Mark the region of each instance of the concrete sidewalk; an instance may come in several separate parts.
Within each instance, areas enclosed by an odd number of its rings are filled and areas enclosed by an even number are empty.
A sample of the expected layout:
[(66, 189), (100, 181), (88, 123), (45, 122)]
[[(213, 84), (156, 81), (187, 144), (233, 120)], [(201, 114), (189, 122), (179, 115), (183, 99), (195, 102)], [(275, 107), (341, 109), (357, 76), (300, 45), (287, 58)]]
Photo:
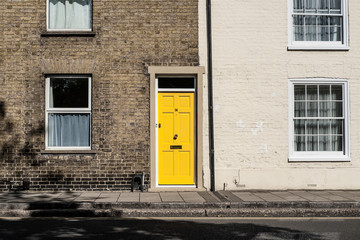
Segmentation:
[(85, 216), (89, 217), (96, 216), (146, 217), (169, 216), (196, 216), (200, 217), (211, 216), (234, 216), (241, 217), (284, 216), (288, 217), (303, 216), (360, 216), (360, 191), (228, 191), (206, 192), (161, 192), (157, 193), (149, 192), (105, 192), (6, 192), (0, 193), (0, 217), (16, 216), (20, 217), (39, 216)]

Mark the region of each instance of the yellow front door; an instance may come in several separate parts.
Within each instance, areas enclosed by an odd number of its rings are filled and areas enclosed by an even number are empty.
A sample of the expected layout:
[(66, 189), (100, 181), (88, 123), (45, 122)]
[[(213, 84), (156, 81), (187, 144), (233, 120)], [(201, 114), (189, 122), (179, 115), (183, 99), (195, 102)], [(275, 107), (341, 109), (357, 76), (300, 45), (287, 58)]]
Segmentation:
[(194, 157), (194, 93), (158, 93), (158, 176), (158, 183), (161, 185), (191, 185), (195, 184), (194, 167), (195, 166)]

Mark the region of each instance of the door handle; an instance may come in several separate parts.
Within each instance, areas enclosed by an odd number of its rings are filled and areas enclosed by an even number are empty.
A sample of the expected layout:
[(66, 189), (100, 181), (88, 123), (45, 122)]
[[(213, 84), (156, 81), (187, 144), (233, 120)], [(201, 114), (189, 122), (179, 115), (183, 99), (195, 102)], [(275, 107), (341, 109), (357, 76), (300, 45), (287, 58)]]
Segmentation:
[(179, 137), (178, 136), (176, 133), (173, 138), (173, 140), (175, 140)]

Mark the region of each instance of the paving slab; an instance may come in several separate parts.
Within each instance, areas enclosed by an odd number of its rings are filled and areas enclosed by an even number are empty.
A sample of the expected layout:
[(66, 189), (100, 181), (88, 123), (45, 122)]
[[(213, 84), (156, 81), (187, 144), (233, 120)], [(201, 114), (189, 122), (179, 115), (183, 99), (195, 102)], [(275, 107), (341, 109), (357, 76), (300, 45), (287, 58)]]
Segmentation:
[(61, 193), (6, 193), (0, 195), (0, 201), (3, 202), (46, 202), (53, 201), (61, 195)]
[(263, 199), (268, 202), (285, 202), (286, 200), (276, 195), (269, 193), (257, 192), (253, 194)]
[(271, 192), (271, 193), (280, 197), (286, 200), (286, 201), (293, 202), (304, 202), (308, 201), (308, 200), (301, 197), (288, 192)]
[(212, 203), (221, 202), (220, 199), (219, 199), (211, 192), (199, 192), (199, 195), (206, 200), (205, 201), (205, 202)]
[(360, 196), (358, 196), (355, 194), (349, 191), (327, 191), (330, 193), (335, 194), (342, 197), (346, 198), (352, 201), (360, 201)]
[(358, 197), (360, 197), (360, 191), (355, 191), (352, 190), (348, 192)]
[(243, 201), (250, 202), (264, 202), (265, 200), (255, 195), (250, 192), (231, 192)]
[(55, 200), (64, 201), (72, 201), (74, 200), (81, 195), (82, 192), (64, 192), (60, 194)]
[(184, 202), (184, 201), (181, 196), (180, 196), (178, 192), (161, 192), (160, 195), (162, 202)]
[(302, 191), (289, 191), (289, 192), (306, 199), (309, 201), (316, 202), (327, 202), (330, 200), (325, 198), (324, 198), (311, 193), (312, 192)]
[(118, 202), (139, 202), (140, 197), (139, 194), (140, 193), (134, 192), (122, 192), (124, 193), (120, 193), (120, 195), (118, 199)]
[(140, 193), (140, 202), (162, 202), (160, 196), (160, 194), (158, 193)]
[(75, 198), (74, 202), (95, 202), (96, 199), (100, 196), (101, 192), (83, 192), (79, 197)]
[(311, 193), (318, 196), (325, 198), (331, 201), (348, 201), (351, 199), (347, 198), (346, 198), (336, 194), (337, 193), (332, 193), (325, 191), (312, 191)]
[(120, 195), (120, 193), (112, 192), (110, 193), (106, 192), (102, 192), (99, 197), (94, 201), (97, 202), (103, 202), (112, 203), (116, 203)]
[(186, 203), (204, 203), (205, 201), (205, 199), (200, 196), (197, 192), (179, 192), (180, 196), (183, 198)]
[(231, 192), (229, 191), (218, 191), (218, 193), (222, 196), (224, 196), (222, 197), (228, 200), (226, 201), (233, 202), (241, 202), (243, 201)]

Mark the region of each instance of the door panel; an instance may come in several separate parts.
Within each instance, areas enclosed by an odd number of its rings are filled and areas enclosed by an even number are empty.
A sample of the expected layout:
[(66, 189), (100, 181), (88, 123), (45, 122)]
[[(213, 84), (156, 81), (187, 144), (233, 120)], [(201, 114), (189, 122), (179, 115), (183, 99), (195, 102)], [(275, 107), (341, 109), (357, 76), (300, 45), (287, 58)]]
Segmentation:
[(172, 151), (164, 151), (163, 154), (164, 159), (168, 159), (168, 161), (164, 161), (161, 169), (164, 175), (165, 176), (170, 177), (174, 175), (174, 152)]
[(158, 176), (158, 181), (160, 185), (191, 185), (195, 184), (195, 170), (194, 133), (195, 128), (194, 115), (194, 93), (158, 93), (158, 149), (159, 154), (158, 159), (158, 167), (159, 171)]

